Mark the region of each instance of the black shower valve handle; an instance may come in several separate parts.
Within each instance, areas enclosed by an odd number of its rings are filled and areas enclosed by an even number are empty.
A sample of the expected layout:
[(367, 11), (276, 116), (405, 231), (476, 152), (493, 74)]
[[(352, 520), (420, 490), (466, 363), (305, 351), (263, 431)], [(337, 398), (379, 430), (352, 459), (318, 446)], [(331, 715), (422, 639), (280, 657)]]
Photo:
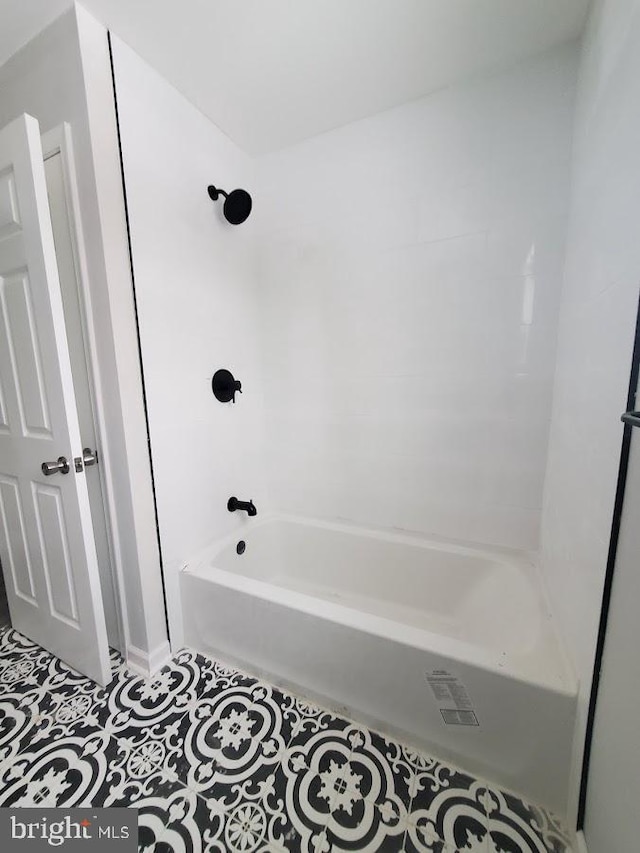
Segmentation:
[(221, 402), (226, 403), (231, 402), (235, 403), (235, 395), (237, 392), (242, 393), (241, 382), (234, 377), (228, 369), (220, 369), (215, 372), (212, 381), (212, 390), (215, 397)]

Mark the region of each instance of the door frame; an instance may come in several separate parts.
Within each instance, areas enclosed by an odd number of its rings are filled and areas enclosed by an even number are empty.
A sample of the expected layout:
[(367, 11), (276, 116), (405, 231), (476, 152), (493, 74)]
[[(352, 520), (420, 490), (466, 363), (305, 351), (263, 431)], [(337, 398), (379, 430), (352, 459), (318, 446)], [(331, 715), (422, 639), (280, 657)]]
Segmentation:
[[(624, 499), (628, 470), (633, 426), (624, 422), (616, 490), (600, 615), (589, 705), (583, 755), (576, 830), (581, 836), (584, 826), (590, 761), (597, 702), (611, 600)], [(626, 406), (626, 411), (636, 410), (640, 401), (636, 400), (640, 375), (640, 299), (639, 297), (636, 319), (634, 343)]]
[(84, 353), (89, 383), (89, 394), (97, 444), (100, 448), (101, 486), (102, 500), (106, 525), (106, 534), (111, 566), (119, 638), (123, 657), (128, 660), (130, 643), (126, 600), (124, 595), (123, 566), (116, 519), (113, 481), (103, 402), (104, 396), (101, 392), (98, 354), (94, 324), (85, 243), (81, 221), (79, 195), (73, 148), (72, 130), (69, 123), (64, 122), (56, 127), (42, 134), (41, 139), (44, 160), (56, 155), (60, 155), (72, 250), (76, 276), (76, 283)]

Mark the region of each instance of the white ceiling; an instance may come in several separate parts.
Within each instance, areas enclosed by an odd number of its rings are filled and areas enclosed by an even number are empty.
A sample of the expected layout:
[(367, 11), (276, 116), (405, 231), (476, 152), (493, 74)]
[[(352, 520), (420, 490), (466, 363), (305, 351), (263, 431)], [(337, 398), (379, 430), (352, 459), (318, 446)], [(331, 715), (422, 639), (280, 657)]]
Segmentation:
[[(83, 5), (124, 40), (246, 151), (256, 153), (272, 150), (416, 98), (471, 75), (516, 62), (580, 35), (590, 0), (179, 0), (83, 0)], [(0, 64), (70, 4), (72, 0), (0, 0)]]

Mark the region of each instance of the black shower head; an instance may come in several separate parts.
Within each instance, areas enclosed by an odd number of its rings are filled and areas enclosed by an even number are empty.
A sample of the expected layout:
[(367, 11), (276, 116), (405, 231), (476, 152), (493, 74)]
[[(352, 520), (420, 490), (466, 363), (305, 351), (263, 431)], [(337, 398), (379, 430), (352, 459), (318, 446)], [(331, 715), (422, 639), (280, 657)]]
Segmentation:
[(252, 207), (252, 199), (248, 192), (242, 189), (236, 189), (228, 193), (211, 185), (208, 188), (208, 193), (211, 199), (215, 201), (222, 195), (225, 199), (223, 210), (224, 215), (228, 222), (235, 225), (243, 223), (249, 217)]

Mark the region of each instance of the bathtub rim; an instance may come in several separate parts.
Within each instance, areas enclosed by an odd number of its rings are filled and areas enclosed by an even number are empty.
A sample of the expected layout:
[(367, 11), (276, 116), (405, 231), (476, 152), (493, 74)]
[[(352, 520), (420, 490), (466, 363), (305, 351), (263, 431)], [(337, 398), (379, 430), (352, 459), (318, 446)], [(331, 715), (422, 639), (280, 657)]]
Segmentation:
[[(536, 562), (528, 552), (430, 537), (406, 531), (367, 527), (338, 520), (327, 520), (275, 512), (266, 513), (258, 520), (248, 519), (233, 531), (215, 540), (181, 565), (180, 571), (279, 605), (293, 608), (308, 615), (331, 621), (425, 651), (438, 652), (462, 663), (469, 663), (497, 674), (572, 696), (577, 695), (578, 683), (565, 650), (563, 639), (556, 628), (548, 602), (548, 596)], [(386, 541), (490, 560), (518, 568), (526, 574), (534, 587), (541, 625), (555, 645), (558, 656), (552, 661), (547, 674), (527, 671), (526, 658), (504, 661), (501, 654), (472, 643), (414, 626), (408, 626), (390, 618), (368, 613), (350, 606), (334, 602), (216, 567), (213, 563), (216, 555), (233, 544), (244, 533), (277, 521), (281, 521)], [(538, 650), (538, 658), (545, 652)]]
[(392, 541), (400, 544), (436, 549), (468, 556), (480, 557), (498, 562), (526, 566), (536, 566), (535, 556), (533, 552), (436, 536), (398, 528), (389, 528), (369, 526), (341, 519), (312, 517), (299, 514), (270, 511), (261, 514), (259, 518), (241, 518), (236, 528), (211, 541), (192, 555), (182, 564), (181, 569), (190, 566), (197, 565), (232, 543), (245, 532), (249, 532), (275, 521), (281, 521), (375, 539), (381, 541)]

